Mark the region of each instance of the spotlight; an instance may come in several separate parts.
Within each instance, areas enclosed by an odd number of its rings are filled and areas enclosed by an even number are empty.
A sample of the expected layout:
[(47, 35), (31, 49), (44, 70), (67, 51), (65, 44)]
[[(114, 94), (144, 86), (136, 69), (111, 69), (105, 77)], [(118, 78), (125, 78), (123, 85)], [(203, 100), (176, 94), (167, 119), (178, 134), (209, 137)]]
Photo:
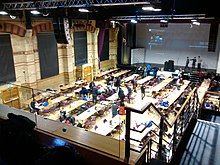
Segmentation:
[(44, 11), (43, 12), (43, 16), (45, 17), (49, 16), (49, 12), (50, 11), (46, 10)]
[(12, 15), (10, 15), (11, 20), (12, 19), (16, 19), (16, 16)]
[(197, 22), (192, 22), (193, 25), (195, 25), (199, 26), (200, 24), (200, 22), (199, 22), (195, 21)]
[(111, 21), (113, 29), (114, 28), (116, 27), (116, 21)]

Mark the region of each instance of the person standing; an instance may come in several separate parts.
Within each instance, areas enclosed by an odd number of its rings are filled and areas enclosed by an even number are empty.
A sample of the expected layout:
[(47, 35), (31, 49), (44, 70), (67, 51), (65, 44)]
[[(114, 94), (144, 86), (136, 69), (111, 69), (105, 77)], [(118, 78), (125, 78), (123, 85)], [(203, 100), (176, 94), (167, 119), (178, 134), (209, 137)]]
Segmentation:
[(196, 63), (197, 61), (195, 56), (192, 60), (191, 58), (192, 62), (192, 70), (196, 69), (195, 68)]
[(123, 90), (121, 90), (123, 89), (119, 87), (118, 97), (120, 98), (120, 103), (123, 103), (124, 101), (125, 95)]
[(147, 72), (147, 76), (150, 76), (151, 65), (149, 63), (146, 67)]
[(141, 86), (141, 95), (142, 101), (145, 96), (145, 85), (143, 83)]
[(188, 69), (186, 70), (190, 69), (189, 68), (188, 64), (189, 66), (189, 57), (187, 57), (186, 62), (186, 64), (184, 70)]
[(131, 86), (130, 88), (128, 84), (126, 87), (127, 87), (128, 93), (127, 95), (128, 99), (128, 103), (130, 103), (132, 91)]
[(99, 93), (97, 86), (94, 86), (92, 90), (92, 99), (93, 103), (97, 104), (95, 103), (97, 103), (97, 97)]
[(197, 70), (200, 71), (201, 71), (201, 66), (202, 60), (200, 56), (198, 56), (198, 57)]
[(94, 81), (92, 81), (89, 83), (89, 89), (90, 87), (89, 91), (91, 95), (92, 94), (92, 90), (95, 85)]
[(121, 79), (120, 76), (118, 77), (116, 77), (116, 81), (114, 86), (118, 89), (115, 89), (118, 91), (119, 88), (121, 83)]

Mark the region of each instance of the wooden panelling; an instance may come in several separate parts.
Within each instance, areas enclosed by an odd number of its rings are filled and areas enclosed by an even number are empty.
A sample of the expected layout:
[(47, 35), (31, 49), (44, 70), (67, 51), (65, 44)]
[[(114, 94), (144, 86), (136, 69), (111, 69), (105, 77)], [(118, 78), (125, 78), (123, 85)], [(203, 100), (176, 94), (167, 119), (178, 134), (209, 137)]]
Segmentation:
[(9, 88), (5, 90), (2, 90), (1, 93), (2, 103), (7, 105), (10, 106), (17, 108), (20, 108), (20, 100), (18, 87), (12, 87), (14, 88)]
[(77, 80), (80, 79), (86, 79), (88, 81), (92, 81), (93, 77), (92, 79), (92, 66), (88, 64), (84, 64), (86, 65), (78, 66), (76, 68), (76, 76)]

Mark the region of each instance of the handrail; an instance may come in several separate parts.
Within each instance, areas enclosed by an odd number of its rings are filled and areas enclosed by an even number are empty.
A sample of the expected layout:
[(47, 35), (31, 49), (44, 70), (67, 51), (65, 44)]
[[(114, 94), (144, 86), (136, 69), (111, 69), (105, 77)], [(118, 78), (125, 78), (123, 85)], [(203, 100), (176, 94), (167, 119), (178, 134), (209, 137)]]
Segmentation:
[(176, 115), (174, 119), (171, 123), (171, 126), (173, 126), (179, 116), (183, 110), (190, 99), (192, 95), (193, 95), (197, 88), (195, 87), (188, 96), (186, 100), (185, 101)]

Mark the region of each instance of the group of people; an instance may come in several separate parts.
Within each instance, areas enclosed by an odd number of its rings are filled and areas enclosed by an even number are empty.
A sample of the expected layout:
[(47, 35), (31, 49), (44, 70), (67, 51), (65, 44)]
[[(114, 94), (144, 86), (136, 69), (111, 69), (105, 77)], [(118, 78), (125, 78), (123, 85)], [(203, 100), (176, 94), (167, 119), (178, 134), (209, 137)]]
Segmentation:
[(201, 71), (201, 68), (202, 60), (200, 56), (198, 56), (198, 59), (195, 57), (191, 59), (188, 58), (190, 57), (187, 57), (186, 62), (186, 64), (184, 70), (188, 69), (189, 71), (189, 64), (191, 60), (192, 62), (192, 70), (195, 70), (196, 63), (197, 61), (197, 71)]

